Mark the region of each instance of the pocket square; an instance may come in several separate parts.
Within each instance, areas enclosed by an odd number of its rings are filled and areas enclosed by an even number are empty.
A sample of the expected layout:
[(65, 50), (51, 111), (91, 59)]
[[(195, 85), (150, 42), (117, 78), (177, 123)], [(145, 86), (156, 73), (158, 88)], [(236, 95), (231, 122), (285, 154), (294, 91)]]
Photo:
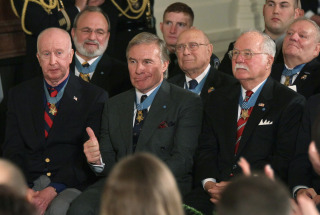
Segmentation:
[(159, 124), (158, 128), (161, 128), (159, 129), (164, 128), (170, 127), (175, 125), (175, 123), (171, 121), (170, 122), (164, 121), (163, 121)]
[(261, 125), (271, 125), (274, 123), (271, 121), (266, 120), (268, 119), (265, 120), (261, 119), (260, 123), (258, 124)]

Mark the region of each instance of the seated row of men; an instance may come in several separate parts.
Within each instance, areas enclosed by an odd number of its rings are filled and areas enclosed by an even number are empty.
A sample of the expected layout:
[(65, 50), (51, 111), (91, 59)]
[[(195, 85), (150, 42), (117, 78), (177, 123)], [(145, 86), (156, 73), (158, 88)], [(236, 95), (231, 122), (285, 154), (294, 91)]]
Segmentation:
[[(316, 69), (303, 73), (302, 65), (297, 73), (289, 75), (289, 83), (304, 82), (296, 87), (299, 94), (269, 77), (273, 75), (273, 64), (277, 45), (266, 35), (257, 31), (250, 31), (243, 34), (236, 41), (230, 55), (234, 78), (215, 69), (211, 59), (213, 47), (208, 38), (202, 31), (195, 29), (186, 30), (180, 34), (174, 47), (180, 68), (184, 73), (165, 81), (164, 76), (170, 63), (166, 44), (156, 36), (148, 33), (139, 34), (130, 41), (127, 50), (128, 67), (129, 73), (120, 73), (121, 69), (111, 68), (110, 73), (98, 68), (99, 64), (107, 62), (103, 58), (108, 36), (108, 19), (98, 8), (88, 7), (78, 14), (72, 30), (72, 37), (77, 50), (74, 58), (69, 34), (61, 29), (50, 28), (42, 32), (38, 38), (38, 59), (43, 71), (43, 76), (26, 82), (12, 89), (9, 94), (6, 139), (3, 149), (4, 156), (15, 162), (24, 170), (29, 186), (38, 192), (36, 204), (41, 213), (56, 214), (65, 214), (72, 202), (69, 214), (97, 214), (99, 207), (99, 199), (104, 182), (104, 178), (98, 180), (97, 176), (107, 176), (114, 164), (125, 156), (141, 151), (146, 151), (155, 155), (165, 162), (174, 175), (186, 203), (200, 210), (206, 214), (211, 214), (213, 206), (219, 200), (221, 191), (234, 175), (241, 173), (237, 163), (240, 157), (245, 157), (254, 169), (262, 169), (268, 162), (275, 171), (277, 176), (287, 183), (291, 178), (297, 180), (298, 168), (293, 164), (288, 178), (290, 162), (294, 156), (298, 131), (306, 97), (317, 93)], [(308, 19), (300, 18), (291, 24), (284, 39), (283, 46), (285, 65), (290, 68), (300, 65), (298, 60), (302, 58), (317, 62), (316, 58), (319, 52), (319, 27)], [(311, 122), (317, 112), (314, 105), (309, 105), (310, 110), (304, 116), (304, 135), (310, 138)], [(306, 140), (298, 142), (299, 156), (309, 166), (306, 155)], [(288, 184), (299, 192), (311, 190), (296, 185), (311, 186), (302, 182), (303, 177), (297, 181)], [(110, 75), (106, 79), (111, 84), (102, 84), (107, 92), (114, 97), (108, 100), (106, 92), (96, 86), (105, 74)], [(87, 80), (91, 79), (92, 85), (74, 76), (74, 68), (76, 74)], [(129, 78), (129, 74), (133, 89), (126, 91)], [(309, 101), (320, 102), (315, 97)], [(309, 60), (303, 67), (308, 69)], [(286, 61), (286, 54), (291, 60)]]

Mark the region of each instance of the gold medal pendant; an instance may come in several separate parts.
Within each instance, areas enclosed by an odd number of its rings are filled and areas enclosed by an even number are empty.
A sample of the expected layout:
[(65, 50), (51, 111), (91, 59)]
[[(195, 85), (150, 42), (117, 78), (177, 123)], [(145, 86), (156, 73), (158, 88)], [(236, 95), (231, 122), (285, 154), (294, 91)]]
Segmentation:
[(247, 118), (249, 117), (248, 109), (242, 109), (241, 112), (241, 119), (242, 117), (245, 121), (246, 119)]
[(143, 115), (142, 110), (138, 110), (137, 117), (138, 118), (136, 118), (139, 123), (144, 119)]
[(57, 109), (55, 105), (56, 104), (50, 103), (50, 107), (48, 108), (50, 108), (49, 113), (53, 115), (56, 115), (57, 111)]

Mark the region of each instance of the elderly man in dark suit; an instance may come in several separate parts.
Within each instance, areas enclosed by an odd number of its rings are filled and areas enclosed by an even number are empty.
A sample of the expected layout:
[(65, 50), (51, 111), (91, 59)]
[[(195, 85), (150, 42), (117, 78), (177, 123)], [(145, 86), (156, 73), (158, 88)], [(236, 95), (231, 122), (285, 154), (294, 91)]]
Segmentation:
[(203, 31), (196, 29), (190, 29), (185, 31), (179, 36), (176, 47), (176, 52), (178, 59), (178, 63), (184, 74), (179, 74), (169, 79), (168, 81), (181, 87), (189, 90), (201, 96), (203, 102), (213, 90), (235, 83), (236, 79), (229, 75), (223, 73), (214, 68), (214, 65), (211, 65), (210, 61), (210, 57), (213, 51), (213, 46), (210, 42), (208, 38)]
[(126, 64), (107, 55), (106, 51), (108, 44), (110, 33), (110, 24), (108, 16), (98, 7), (92, 7), (88, 6), (77, 15), (75, 19), (73, 28), (71, 33), (76, 50), (73, 62), (72, 62), (71, 67), (75, 72), (76, 75), (91, 83), (99, 86), (107, 91), (110, 97), (132, 88), (130, 81), (128, 69)]
[[(301, 4), (300, 0), (285, 0), (287, 1), (279, 0), (266, 0), (263, 9), (263, 14), (265, 26), (264, 34), (265, 33), (268, 35), (275, 41), (276, 45), (275, 63), (279, 63), (283, 62), (282, 49), (282, 45), (285, 34), (288, 27), (293, 21), (295, 19), (301, 16)], [(233, 49), (234, 43), (233, 41), (229, 46), (227, 51), (219, 67), (219, 70), (228, 74), (232, 75), (232, 69), (231, 62), (228, 55), (228, 52)]]
[(32, 199), (42, 215), (46, 210), (46, 214), (65, 214), (71, 201), (87, 186), (95, 180), (95, 176), (92, 172), (83, 155), (83, 143), (87, 138), (86, 127), (90, 126), (95, 132), (99, 133), (102, 110), (107, 99), (105, 91), (82, 80), (70, 73), (69, 68), (73, 55), (73, 51), (71, 47), (71, 38), (67, 32), (58, 28), (49, 28), (40, 34), (38, 40), (38, 51), (37, 56), (43, 72), (43, 77), (37, 77), (14, 88), (9, 92), (6, 136), (3, 151), (5, 157), (17, 164), (25, 173), (29, 187), (36, 191)]
[(234, 76), (241, 82), (217, 90), (208, 97), (204, 111), (204, 118), (203, 129), (199, 139), (199, 146), (195, 160), (196, 184), (204, 186), (194, 190), (193, 195), (193, 200), (186, 202), (208, 214), (212, 213), (213, 203), (217, 203), (223, 190), (233, 176), (242, 173), (237, 163), (240, 157), (246, 158), (253, 169), (262, 169), (266, 164), (270, 164), (275, 171), (276, 175), (286, 182), (289, 163), (294, 153), (296, 136), (305, 99), (300, 95), (282, 85), (268, 77), (270, 74), (275, 52), (275, 43), (266, 35), (257, 31), (250, 31), (241, 35), (237, 40), (233, 49), (230, 53)]
[[(175, 177), (181, 192), (183, 195), (187, 193), (191, 190), (192, 182), (192, 174), (193, 158), (197, 145), (200, 131), (202, 115), (202, 105), (200, 97), (179, 87), (168, 83), (163, 77), (164, 73), (168, 67), (169, 59), (166, 49), (165, 43), (156, 36), (149, 33), (140, 33), (130, 41), (127, 50), (127, 57), (130, 76), (134, 89), (125, 92), (114, 97), (107, 103), (103, 113), (101, 132), (101, 137), (99, 142), (89, 127), (88, 132), (90, 138), (84, 145), (84, 151), (89, 163), (91, 163), (96, 173), (107, 174), (117, 161), (126, 156), (138, 152), (149, 152), (155, 155), (165, 162), (171, 170)], [(104, 181), (102, 180), (99, 185), (95, 185), (89, 190), (81, 195), (72, 205), (70, 211), (71, 214), (98, 214), (99, 199)]]
[(320, 47), (320, 28), (316, 23), (306, 18), (302, 17), (295, 20), (289, 27), (283, 43), (282, 52), (283, 50), (284, 63), (276, 64), (272, 67), (271, 77), (306, 97), (307, 99), (311, 96), (320, 92), (320, 63), (317, 57), (319, 55)]

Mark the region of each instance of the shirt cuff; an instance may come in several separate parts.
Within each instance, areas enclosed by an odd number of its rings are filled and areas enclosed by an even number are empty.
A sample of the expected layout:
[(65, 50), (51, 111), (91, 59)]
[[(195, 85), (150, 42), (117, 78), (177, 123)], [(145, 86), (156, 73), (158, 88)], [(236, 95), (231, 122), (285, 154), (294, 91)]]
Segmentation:
[(105, 166), (105, 164), (102, 160), (101, 155), (100, 158), (101, 165), (97, 165), (89, 163), (89, 164), (91, 168), (92, 170), (93, 168), (93, 171), (97, 173), (101, 173), (103, 170)]
[(216, 179), (214, 178), (209, 178), (202, 180), (202, 185), (204, 190), (205, 190), (204, 186), (206, 183), (206, 182), (210, 181), (216, 183)]
[(65, 188), (66, 190), (66, 185), (59, 183), (51, 183), (47, 186), (50, 186), (54, 188), (57, 193), (58, 194), (64, 190)]
[(304, 16), (309, 19), (314, 15), (316, 14), (312, 11), (310, 10), (306, 12)]
[(301, 185), (297, 185), (299, 186), (295, 186), (292, 190), (292, 195), (294, 199), (296, 196), (296, 192), (301, 189), (308, 189), (309, 187)]

